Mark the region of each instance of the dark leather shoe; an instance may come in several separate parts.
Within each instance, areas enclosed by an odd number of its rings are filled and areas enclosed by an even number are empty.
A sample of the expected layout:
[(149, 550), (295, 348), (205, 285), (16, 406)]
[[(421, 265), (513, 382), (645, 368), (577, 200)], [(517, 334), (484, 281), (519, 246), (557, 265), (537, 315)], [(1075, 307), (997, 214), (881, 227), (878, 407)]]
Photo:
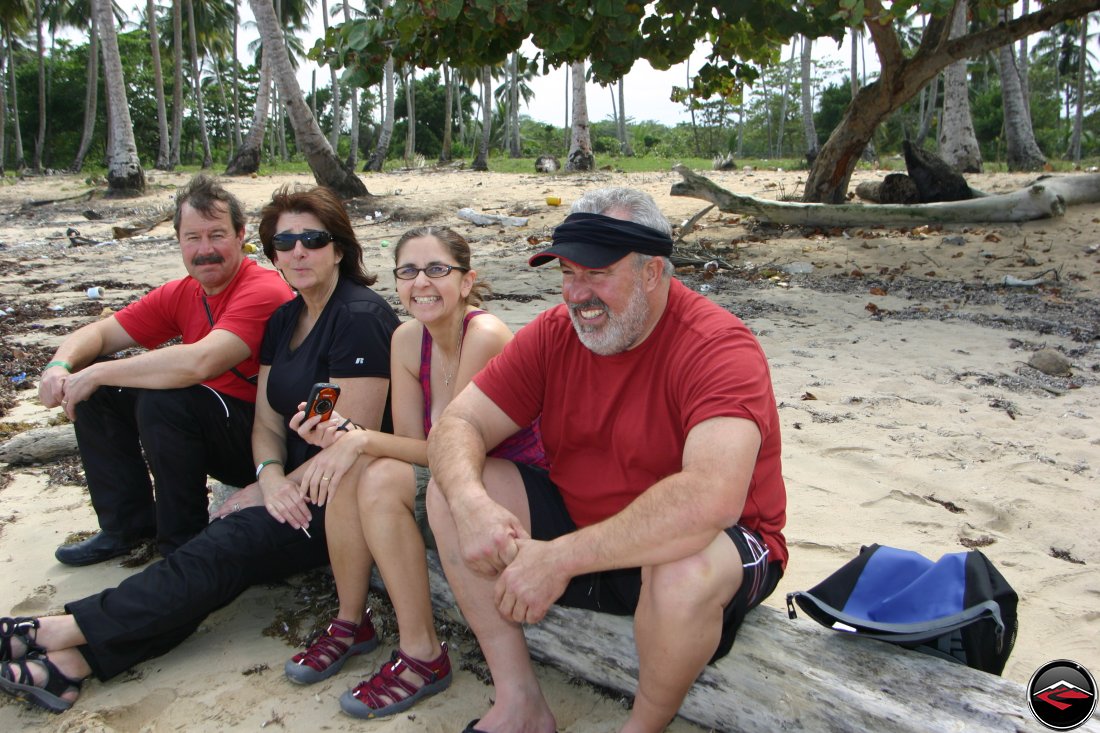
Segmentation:
[(141, 542), (126, 540), (117, 534), (101, 531), (86, 540), (58, 547), (55, 553), (56, 559), (61, 563), (72, 566), (84, 566), (98, 563), (109, 559), (127, 554)]

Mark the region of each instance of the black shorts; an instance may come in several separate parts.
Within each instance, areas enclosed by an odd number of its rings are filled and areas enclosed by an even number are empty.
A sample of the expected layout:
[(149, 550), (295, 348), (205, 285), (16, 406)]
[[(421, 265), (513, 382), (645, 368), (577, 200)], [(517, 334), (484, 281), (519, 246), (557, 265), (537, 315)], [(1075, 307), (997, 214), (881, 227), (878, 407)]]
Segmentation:
[[(781, 562), (769, 560), (769, 552), (758, 532), (735, 524), (725, 530), (739, 552), (743, 566), (743, 579), (740, 587), (724, 610), (722, 634), (711, 663), (726, 655), (731, 649), (737, 632), (747, 613), (773, 592), (782, 575)], [(641, 586), (641, 568), (626, 568), (595, 573), (574, 577), (556, 603), (563, 606), (593, 610), (616, 615), (633, 615), (639, 599)], [(569, 515), (557, 487), (552, 483), (546, 470), (515, 463), (524, 482), (530, 510), (533, 539), (548, 541), (578, 529)]]

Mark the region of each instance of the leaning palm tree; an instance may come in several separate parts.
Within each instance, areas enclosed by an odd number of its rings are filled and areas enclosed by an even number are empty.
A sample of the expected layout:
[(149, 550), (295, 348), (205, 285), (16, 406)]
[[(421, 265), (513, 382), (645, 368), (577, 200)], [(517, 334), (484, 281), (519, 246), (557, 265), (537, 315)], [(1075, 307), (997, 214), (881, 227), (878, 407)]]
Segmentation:
[[(1001, 81), (1006, 150), (1006, 160), (1009, 171), (1037, 171), (1042, 169), (1047, 160), (1038, 146), (1032, 125), (1028, 102), (1024, 96), (1020, 76), (1016, 64), (1015, 47), (1010, 43), (1001, 47), (998, 51), (998, 69)], [(1006, 23), (1012, 19), (1011, 7), (999, 11), (999, 18), (1002, 23)]]
[(303, 152), (318, 184), (328, 186), (346, 199), (369, 194), (362, 181), (337, 158), (306, 103), (292, 67), (281, 27), (277, 19), (271, 0), (248, 0), (256, 19), (265, 53), (270, 54), (273, 74), (279, 89), (293, 128), (298, 149)]
[(159, 138), (157, 155), (154, 167), (158, 170), (170, 170), (170, 140), (167, 117), (167, 108), (164, 87), (163, 73), (161, 59), (159, 37), (156, 20), (154, 0), (146, 0), (146, 20), (149, 31), (154, 77), (154, 87), (156, 99)]
[(271, 65), (266, 54), (262, 54), (259, 81), (252, 124), (242, 143), (227, 166), (226, 175), (249, 175), (258, 171), (267, 122), (272, 82)]
[(108, 155), (108, 194), (116, 196), (137, 195), (145, 191), (145, 177), (137, 152), (127, 98), (124, 75), (118, 45), (111, 0), (93, 0), (93, 9), (100, 34), (110, 125), (110, 145)]
[(364, 168), (369, 171), (376, 172), (381, 172), (388, 154), (393, 132), (395, 116), (394, 63), (392, 55), (389, 55), (384, 65), (383, 72), (383, 82), (385, 99), (383, 109), (383, 116), (380, 134), (370, 158)]

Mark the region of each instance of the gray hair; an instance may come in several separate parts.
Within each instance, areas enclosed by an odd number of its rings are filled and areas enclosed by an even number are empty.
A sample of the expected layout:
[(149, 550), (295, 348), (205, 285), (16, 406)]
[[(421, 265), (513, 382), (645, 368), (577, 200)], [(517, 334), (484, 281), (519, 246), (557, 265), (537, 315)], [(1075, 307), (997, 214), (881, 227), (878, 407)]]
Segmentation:
[[(671, 226), (651, 196), (645, 192), (625, 187), (613, 187), (588, 191), (572, 204), (571, 213), (590, 213), (605, 214), (616, 210), (628, 213), (630, 220), (661, 232), (671, 237), (672, 231)], [(663, 277), (672, 277), (675, 269), (669, 258), (661, 257), (663, 261)], [(635, 253), (635, 268), (641, 270), (645, 263), (655, 256)]]
[(587, 213), (606, 214), (610, 211), (618, 210), (627, 212), (631, 221), (652, 228), (671, 237), (672, 230), (668, 221), (650, 195), (639, 190), (623, 187), (590, 190), (572, 204), (571, 213)]

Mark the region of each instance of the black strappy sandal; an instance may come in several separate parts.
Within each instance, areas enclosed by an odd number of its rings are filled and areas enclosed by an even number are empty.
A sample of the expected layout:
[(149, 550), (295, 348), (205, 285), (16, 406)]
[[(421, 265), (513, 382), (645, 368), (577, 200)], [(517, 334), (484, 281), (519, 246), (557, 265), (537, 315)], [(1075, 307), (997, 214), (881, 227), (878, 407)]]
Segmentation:
[(26, 648), (22, 656), (25, 656), (33, 652), (43, 652), (47, 651), (36, 643), (36, 636), (40, 625), (38, 618), (24, 617), (1, 617), (0, 622), (0, 662), (13, 661), (12, 639), (16, 638), (24, 644)]
[[(71, 708), (73, 702), (64, 699), (60, 696), (73, 690), (79, 691), (84, 680), (73, 680), (62, 673), (43, 653), (34, 652), (19, 660), (0, 663), (0, 689), (12, 695), (55, 713), (63, 712)], [(46, 678), (43, 685), (36, 685), (28, 663), (40, 663), (46, 671)]]

